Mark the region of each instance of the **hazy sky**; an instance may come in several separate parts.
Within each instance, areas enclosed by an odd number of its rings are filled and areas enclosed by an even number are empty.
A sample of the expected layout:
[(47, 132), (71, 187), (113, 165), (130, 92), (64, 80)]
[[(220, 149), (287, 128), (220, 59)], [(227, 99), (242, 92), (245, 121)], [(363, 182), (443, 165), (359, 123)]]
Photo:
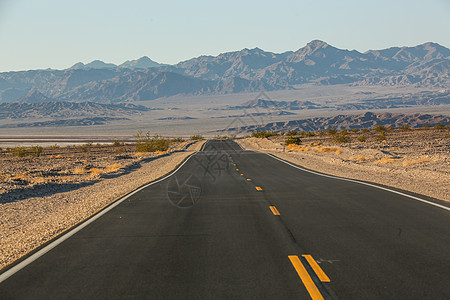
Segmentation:
[(216, 55), (223, 52), (258, 47), (267, 51), (280, 52), (298, 49), (313, 39), (319, 39), (339, 48), (362, 51), (386, 48), (392, 46), (411, 46), (431, 41), (450, 48), (450, 0), (282, 0), (272, 1), (220, 0), (159, 1), (145, 0), (79, 0), (75, 1), (57, 0), (0, 0), (0, 71), (53, 68), (64, 69), (80, 61), (86, 63), (96, 59), (118, 64), (129, 59), (135, 59), (146, 55), (158, 62), (171, 64), (201, 55)]

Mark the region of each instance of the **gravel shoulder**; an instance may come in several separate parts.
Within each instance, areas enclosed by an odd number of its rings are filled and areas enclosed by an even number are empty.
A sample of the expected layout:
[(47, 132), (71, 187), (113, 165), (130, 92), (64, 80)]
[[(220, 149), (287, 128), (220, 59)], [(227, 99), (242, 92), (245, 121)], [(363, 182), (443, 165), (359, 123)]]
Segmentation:
[(279, 138), (271, 139), (247, 138), (236, 141), (245, 149), (268, 153), (311, 170), (342, 177), (365, 181), (392, 187), (424, 195), (441, 200), (450, 202), (450, 153), (448, 140), (444, 145), (437, 143), (433, 144), (440, 151), (433, 151), (433, 146), (418, 145), (414, 147), (407, 147), (401, 151), (397, 148), (390, 146), (381, 148), (370, 145), (355, 147), (351, 145), (338, 145), (329, 143), (324, 139), (319, 142), (313, 140), (306, 145), (284, 149)]
[[(134, 157), (128, 165), (113, 163), (104, 157), (102, 162), (105, 166), (101, 172), (79, 172), (83, 178), (74, 183), (71, 177), (68, 187), (64, 181), (60, 181), (41, 184), (29, 184), (22, 188), (13, 190), (4, 189), (0, 196), (2, 200), (0, 204), (0, 270), (59, 234), (89, 217), (116, 200), (143, 185), (163, 176), (176, 168), (186, 157), (200, 149), (204, 141), (191, 144), (180, 145), (180, 147), (168, 153), (162, 153), (151, 156), (142, 156)], [(116, 166), (108, 169), (112, 163)]]

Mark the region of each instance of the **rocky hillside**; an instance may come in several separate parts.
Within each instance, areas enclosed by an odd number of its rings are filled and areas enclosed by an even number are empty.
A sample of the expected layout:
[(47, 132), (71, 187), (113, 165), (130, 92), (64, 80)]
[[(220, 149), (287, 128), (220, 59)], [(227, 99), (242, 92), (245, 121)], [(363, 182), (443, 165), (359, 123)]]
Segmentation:
[(90, 102), (83, 102), (79, 103), (67, 102), (50, 101), (43, 103), (24, 103), (20, 102), (12, 103), (0, 103), (0, 119), (16, 119), (39, 118), (58, 118), (91, 117), (121, 117), (135, 115), (150, 110), (147, 107), (130, 104), (102, 104)]
[(244, 133), (242, 132), (265, 131), (285, 132), (292, 131), (312, 131), (325, 130), (334, 127), (339, 130), (344, 129), (353, 129), (372, 128), (378, 125), (382, 125), (386, 127), (392, 126), (398, 128), (407, 123), (410, 128), (417, 128), (425, 126), (434, 126), (437, 124), (445, 125), (450, 125), (450, 117), (438, 115), (420, 114), (413, 114), (409, 115), (405, 114), (381, 113), (376, 113), (367, 112), (359, 115), (339, 115), (331, 117), (319, 117), (308, 119), (283, 122), (275, 122), (266, 124), (262, 126), (256, 125), (237, 128), (231, 128), (227, 131)]

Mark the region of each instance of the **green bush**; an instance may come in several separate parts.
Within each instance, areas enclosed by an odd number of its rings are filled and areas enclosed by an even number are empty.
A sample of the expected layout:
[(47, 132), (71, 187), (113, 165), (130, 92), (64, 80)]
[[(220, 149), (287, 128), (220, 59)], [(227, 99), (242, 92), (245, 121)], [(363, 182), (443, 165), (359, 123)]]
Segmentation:
[(408, 124), (404, 124), (400, 127), (399, 128), (399, 129), (405, 131), (410, 130), (410, 126)]
[(136, 145), (137, 143), (136, 150), (139, 152), (148, 152), (163, 151), (167, 151), (169, 148), (170, 144), (170, 140), (159, 135), (155, 135), (152, 137), (148, 131), (145, 135), (140, 131), (135, 135), (136, 141)]
[(330, 135), (335, 135), (337, 132), (336, 128), (333, 126), (332, 128), (328, 129), (327, 133)]
[(300, 145), (301, 143), (301, 139), (298, 137), (291, 137), (285, 140), (285, 144), (286, 146), (291, 144)]
[(350, 142), (350, 138), (346, 129), (343, 130), (337, 134), (334, 135), (333, 140), (338, 143), (346, 143)]
[(43, 147), (37, 145), (32, 147), (31, 148), (30, 155), (37, 157), (40, 157), (42, 155), (43, 151)]
[(365, 133), (369, 132), (369, 129), (368, 128), (365, 128), (361, 129), (362, 134), (363, 133)]
[(170, 141), (175, 142), (176, 142), (180, 143), (184, 141), (185, 140), (181, 137), (176, 137), (178, 138), (174, 138)]
[(192, 140), (203, 140), (203, 136), (199, 134), (195, 135), (194, 135), (189, 138)]
[(25, 157), (28, 153), (25, 147), (22, 147), (18, 146), (12, 149), (12, 155), (18, 157)]
[(382, 132), (386, 131), (386, 128), (382, 125), (377, 125), (374, 129), (375, 131)]
[(435, 125), (434, 129), (439, 130), (445, 129), (446, 127), (440, 123), (439, 123)]
[(367, 139), (368, 138), (364, 135), (360, 135), (362, 136), (359, 136), (357, 140), (360, 142), (365, 142)]
[(386, 140), (386, 134), (383, 130), (380, 135), (376, 136), (376, 140), (377, 142), (381, 142), (385, 140)]

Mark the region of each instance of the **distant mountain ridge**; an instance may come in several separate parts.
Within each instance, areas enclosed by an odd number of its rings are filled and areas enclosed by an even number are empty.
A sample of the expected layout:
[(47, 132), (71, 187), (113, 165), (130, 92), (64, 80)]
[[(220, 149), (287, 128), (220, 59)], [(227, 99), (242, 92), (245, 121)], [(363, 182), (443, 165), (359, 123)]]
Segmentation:
[(376, 113), (367, 112), (359, 115), (340, 115), (329, 117), (321, 117), (299, 120), (295, 120), (284, 122), (274, 122), (263, 125), (254, 125), (237, 128), (231, 128), (221, 131), (245, 133), (249, 133), (255, 131), (276, 131), (274, 132), (303, 131), (307, 132), (311, 131), (326, 130), (334, 127), (338, 130), (347, 129), (354, 129), (372, 128), (378, 125), (383, 125), (386, 127), (393, 126), (397, 128), (407, 123), (412, 128), (419, 128), (423, 126), (434, 126), (438, 123), (445, 126), (450, 124), (450, 117), (441, 115), (417, 114)]
[(78, 63), (66, 70), (40, 70), (0, 73), (0, 102), (11, 102), (24, 97), (32, 90), (37, 89), (45, 97), (59, 101), (81, 101), (112, 102), (142, 100), (148, 100), (176, 95), (193, 95), (220, 94), (288, 89), (292, 89), (298, 84), (308, 83), (319, 84), (347, 84), (359, 86), (374, 85), (424, 87), (450, 89), (450, 49), (435, 43), (427, 43), (413, 47), (396, 47), (380, 50), (371, 50), (364, 53), (353, 50), (339, 49), (319, 40), (314, 40), (296, 51), (290, 51), (280, 54), (269, 52), (256, 48), (224, 53), (217, 56), (202, 56), (181, 62), (175, 65), (163, 65), (153, 61), (147, 57), (125, 62), (119, 66), (96, 60), (88, 64)]

